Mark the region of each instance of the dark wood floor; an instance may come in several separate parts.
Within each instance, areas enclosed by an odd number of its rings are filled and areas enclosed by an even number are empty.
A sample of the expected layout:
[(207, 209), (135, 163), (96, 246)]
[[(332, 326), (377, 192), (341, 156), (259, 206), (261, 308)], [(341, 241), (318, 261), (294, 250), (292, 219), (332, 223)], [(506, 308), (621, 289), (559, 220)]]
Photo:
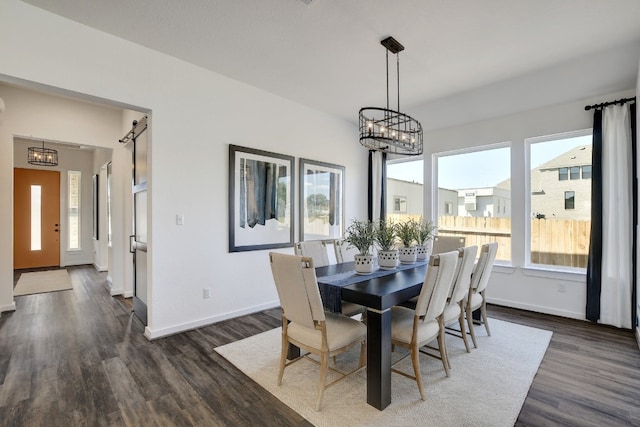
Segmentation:
[[(109, 295), (104, 286), (106, 273), (97, 273), (92, 267), (68, 268), (77, 285), (71, 290), (16, 298), (17, 311), (0, 316), (0, 426), (49, 426), (53, 425), (116, 426), (232, 426), (277, 425), (288, 426), (309, 425), (306, 421), (245, 376), (211, 349), (215, 347), (280, 326), (279, 310), (270, 310), (149, 342), (143, 336), (143, 327), (124, 304)], [(490, 307), (490, 316), (526, 325), (553, 330), (554, 334), (548, 351), (536, 376), (517, 423), (522, 426), (550, 426), (554, 425), (599, 426), (640, 425), (640, 354), (632, 333), (582, 322), (499, 307)]]

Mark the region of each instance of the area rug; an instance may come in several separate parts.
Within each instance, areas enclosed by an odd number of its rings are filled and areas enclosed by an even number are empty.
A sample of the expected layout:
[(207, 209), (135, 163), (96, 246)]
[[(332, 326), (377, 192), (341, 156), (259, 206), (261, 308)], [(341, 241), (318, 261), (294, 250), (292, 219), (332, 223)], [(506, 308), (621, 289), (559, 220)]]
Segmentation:
[[(282, 386), (276, 386), (282, 331), (278, 328), (214, 349), (221, 355), (276, 397), (316, 426), (386, 426), (390, 425), (475, 426), (512, 426), (516, 421), (531, 384), (549, 344), (553, 332), (490, 319), (492, 337), (487, 337), (483, 327), (476, 327), (478, 348), (466, 353), (462, 339), (447, 335), (447, 346), (452, 367), (450, 377), (446, 379), (441, 361), (422, 354), (420, 358), (426, 401), (422, 401), (415, 381), (392, 373), (392, 403), (382, 412), (366, 404), (366, 370), (361, 371), (325, 390), (321, 411), (314, 411), (319, 375), (319, 366), (312, 361), (302, 360), (286, 368)], [(337, 368), (344, 370), (357, 366), (358, 347), (350, 352), (337, 357)], [(395, 366), (409, 373), (414, 372), (409, 357)], [(400, 359), (400, 349), (394, 353), (394, 360)]]
[(22, 273), (14, 290), (14, 296), (28, 295), (33, 294), (51, 292), (72, 289), (72, 284), (71, 279), (68, 273), (65, 269), (61, 269), (57, 270), (53, 270), (34, 272)]

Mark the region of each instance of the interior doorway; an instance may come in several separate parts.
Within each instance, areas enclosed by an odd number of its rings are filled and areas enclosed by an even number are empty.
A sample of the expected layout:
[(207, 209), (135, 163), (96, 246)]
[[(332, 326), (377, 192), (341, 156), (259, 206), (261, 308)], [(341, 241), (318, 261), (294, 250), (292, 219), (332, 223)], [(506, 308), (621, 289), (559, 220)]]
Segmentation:
[(60, 171), (53, 171), (32, 169), (14, 168), (14, 269), (19, 269), (56, 266), (60, 266)]

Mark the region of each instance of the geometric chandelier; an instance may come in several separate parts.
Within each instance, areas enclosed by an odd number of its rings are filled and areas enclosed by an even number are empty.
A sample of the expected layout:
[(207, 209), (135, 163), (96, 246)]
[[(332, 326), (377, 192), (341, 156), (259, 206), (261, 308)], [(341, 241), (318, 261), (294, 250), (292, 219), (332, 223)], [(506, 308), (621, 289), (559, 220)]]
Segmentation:
[[(394, 37), (388, 37), (380, 42), (386, 49), (387, 79), (387, 103), (386, 108), (374, 107), (364, 107), (359, 110), (359, 121), (360, 143), (369, 149), (389, 153), (403, 155), (421, 155), (423, 151), (423, 130), (421, 124), (415, 119), (406, 114), (400, 112), (399, 61), (398, 53), (405, 49)], [(391, 110), (389, 106), (389, 52), (397, 54), (397, 110)]]
[(28, 147), (28, 163), (30, 164), (44, 166), (58, 166), (58, 152), (53, 149), (49, 149), (44, 147), (44, 139), (42, 143), (42, 148), (38, 147)]

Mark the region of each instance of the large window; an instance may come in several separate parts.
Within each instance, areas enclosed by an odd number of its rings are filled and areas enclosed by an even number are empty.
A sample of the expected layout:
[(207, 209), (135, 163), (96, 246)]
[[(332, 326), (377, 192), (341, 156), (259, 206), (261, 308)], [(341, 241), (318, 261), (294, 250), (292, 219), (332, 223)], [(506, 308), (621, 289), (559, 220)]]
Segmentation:
[(438, 235), (465, 236), (465, 245), (480, 245), (490, 242), (498, 242), (499, 248), (496, 260), (511, 261), (511, 199), (510, 146), (502, 144), (476, 148), (472, 151), (440, 154), (437, 158), (438, 208)]
[(81, 210), (81, 172), (77, 171), (68, 171), (68, 225), (69, 223), (68, 246), (68, 250), (81, 250), (81, 218), (80, 214)]
[(386, 203), (387, 211), (387, 219), (392, 219), (397, 222), (403, 221), (409, 218), (419, 219), (423, 214), (423, 159), (411, 160), (400, 159), (387, 162), (387, 199)]
[(592, 148), (590, 132), (579, 132), (564, 135), (534, 138), (527, 141), (530, 155), (529, 173), (530, 191), (529, 197), (530, 215), (530, 227), (528, 264), (537, 265), (557, 266), (561, 268), (586, 268), (591, 220), (591, 164)]

